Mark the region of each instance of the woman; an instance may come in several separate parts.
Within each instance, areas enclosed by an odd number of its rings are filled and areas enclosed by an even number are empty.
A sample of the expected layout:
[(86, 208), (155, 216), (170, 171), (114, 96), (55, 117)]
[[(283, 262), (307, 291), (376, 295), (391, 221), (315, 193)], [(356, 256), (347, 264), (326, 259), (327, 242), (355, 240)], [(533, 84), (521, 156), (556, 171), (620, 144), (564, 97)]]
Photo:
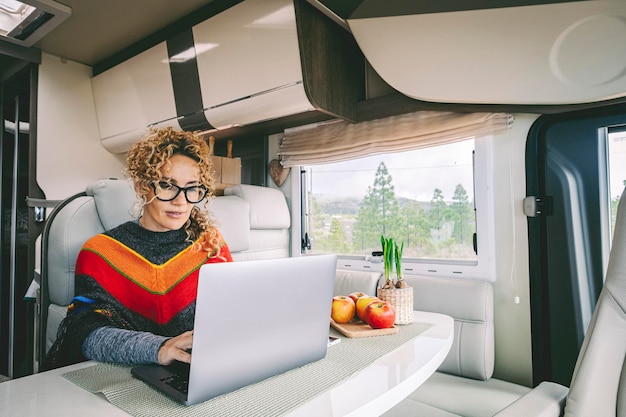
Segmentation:
[(68, 308), (68, 315), (61, 325), (57, 340), (48, 354), (44, 368), (58, 367), (88, 359), (124, 364), (190, 362), (190, 355), (187, 350), (191, 348), (196, 292), (199, 268), (205, 263), (230, 262), (232, 258), (228, 247), (206, 213), (195, 205), (209, 197), (212, 183), (212, 170), (208, 157), (208, 145), (194, 133), (166, 129), (152, 131), (145, 139), (132, 146), (127, 155), (127, 170), (139, 199), (140, 211), (138, 218), (89, 239), (82, 248), (77, 259), (75, 274), (75, 297)]

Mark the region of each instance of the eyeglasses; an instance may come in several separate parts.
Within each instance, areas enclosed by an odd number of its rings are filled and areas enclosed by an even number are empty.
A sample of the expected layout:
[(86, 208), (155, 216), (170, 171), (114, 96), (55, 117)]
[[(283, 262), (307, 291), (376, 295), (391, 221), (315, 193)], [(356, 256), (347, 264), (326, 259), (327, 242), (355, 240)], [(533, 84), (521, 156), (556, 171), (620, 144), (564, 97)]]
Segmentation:
[(152, 182), (151, 185), (154, 190), (156, 198), (162, 201), (173, 201), (183, 190), (187, 202), (192, 203), (197, 203), (203, 200), (209, 192), (203, 185), (196, 185), (188, 187), (180, 187), (171, 183), (162, 181), (157, 183)]

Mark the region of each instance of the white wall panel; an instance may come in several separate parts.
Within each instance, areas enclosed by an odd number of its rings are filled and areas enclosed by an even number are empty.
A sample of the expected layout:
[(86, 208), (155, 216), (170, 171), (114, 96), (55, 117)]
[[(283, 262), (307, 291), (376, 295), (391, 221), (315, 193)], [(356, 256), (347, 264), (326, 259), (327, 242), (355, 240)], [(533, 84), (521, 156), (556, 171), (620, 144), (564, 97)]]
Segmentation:
[(37, 131), (37, 181), (48, 199), (59, 200), (84, 190), (87, 184), (94, 180), (101, 178), (116, 177), (121, 178), (124, 161), (108, 152), (101, 145), (91, 86), (91, 68), (87, 66), (44, 53), (39, 71)]

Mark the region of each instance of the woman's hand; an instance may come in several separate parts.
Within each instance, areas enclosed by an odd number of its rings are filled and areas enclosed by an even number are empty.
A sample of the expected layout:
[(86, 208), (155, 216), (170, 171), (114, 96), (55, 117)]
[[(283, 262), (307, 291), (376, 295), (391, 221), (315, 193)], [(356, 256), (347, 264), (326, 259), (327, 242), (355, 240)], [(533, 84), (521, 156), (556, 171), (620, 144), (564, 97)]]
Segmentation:
[(186, 351), (192, 348), (193, 331), (188, 331), (173, 338), (167, 340), (160, 348), (158, 352), (158, 362), (162, 365), (168, 365), (176, 361), (190, 363), (191, 358), (191, 354)]

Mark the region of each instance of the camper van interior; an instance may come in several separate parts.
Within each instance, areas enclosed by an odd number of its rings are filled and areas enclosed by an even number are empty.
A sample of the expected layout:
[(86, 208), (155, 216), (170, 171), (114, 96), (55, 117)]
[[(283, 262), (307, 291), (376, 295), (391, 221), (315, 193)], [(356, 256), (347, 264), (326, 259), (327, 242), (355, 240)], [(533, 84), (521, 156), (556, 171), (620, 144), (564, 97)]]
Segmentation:
[[(291, 415), (316, 415), (457, 416), (626, 416), (626, 341), (624, 336), (626, 207), (617, 208), (626, 184), (626, 3), (622, 0), (147, 0), (92, 2), (73, 0), (0, 0), (0, 248), (0, 382), (0, 415), (44, 415), (53, 402), (55, 415), (87, 410), (94, 415), (146, 415), (88, 393), (71, 394), (64, 387), (85, 391), (56, 371), (39, 369), (74, 294), (74, 261), (84, 240), (130, 219), (135, 196), (124, 172), (126, 151), (153, 127), (198, 132), (210, 145), (218, 183), (209, 206), (237, 261), (336, 254), (335, 296), (361, 292), (374, 296), (386, 280), (380, 236), (389, 236), (402, 243), (401, 267), (394, 270), (412, 289), (414, 317), (437, 317), (429, 334), (448, 333), (426, 367), (415, 373), (396, 350), (375, 363), (398, 360), (387, 378), (402, 381), (368, 395), (346, 379), (288, 410)], [(358, 394), (365, 397), (354, 404), (332, 402)], [(348, 348), (350, 337), (327, 350)]]

